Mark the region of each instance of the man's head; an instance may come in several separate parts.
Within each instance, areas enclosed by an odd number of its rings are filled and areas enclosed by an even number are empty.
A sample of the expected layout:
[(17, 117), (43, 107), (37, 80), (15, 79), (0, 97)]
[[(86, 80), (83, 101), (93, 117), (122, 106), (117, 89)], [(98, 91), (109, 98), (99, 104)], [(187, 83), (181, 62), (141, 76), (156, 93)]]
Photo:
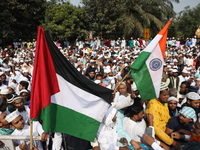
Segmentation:
[(122, 82), (121, 82), (118, 88), (119, 93), (122, 94), (122, 95), (127, 93), (127, 88), (126, 83)]
[(200, 104), (200, 98), (199, 94), (198, 94), (194, 92), (190, 92), (185, 96), (187, 97), (187, 101), (188, 105), (195, 109), (199, 108)]
[(7, 101), (9, 103), (10, 103), (17, 109), (21, 112), (25, 110), (24, 106), (24, 102), (21, 96), (13, 95), (9, 95)]
[(9, 123), (8, 123), (6, 119), (5, 121), (5, 119), (7, 115), (7, 114), (0, 111), (0, 128), (9, 128)]
[(9, 89), (1, 89), (0, 93), (0, 97), (6, 99), (8, 94), (9, 94)]
[(88, 75), (90, 79), (94, 79), (95, 77), (95, 71), (96, 70), (93, 69), (89, 70)]
[(175, 88), (170, 88), (169, 91), (170, 98), (172, 95), (173, 97), (177, 97), (177, 89)]
[(23, 89), (28, 89), (29, 83), (26, 81), (20, 81), (19, 86), (19, 91), (21, 91)]
[(28, 91), (24, 89), (20, 91), (20, 96), (21, 96), (23, 101), (27, 101), (30, 100), (30, 95), (29, 91)]
[(190, 83), (186, 81), (185, 81), (181, 83), (180, 88), (179, 94), (180, 93), (181, 94), (185, 94), (183, 95), (187, 94), (190, 86)]
[(5, 83), (6, 81), (6, 76), (7, 75), (3, 74), (0, 76), (2, 83)]
[(184, 69), (182, 71), (182, 76), (185, 77), (187, 76), (188, 71)]
[(168, 87), (163, 83), (161, 83), (160, 92), (158, 100), (162, 103), (167, 103), (168, 101), (169, 96)]
[(172, 73), (173, 71), (173, 76), (176, 77), (178, 77), (178, 70), (177, 69), (173, 69)]
[(10, 94), (14, 94), (15, 92), (16, 86), (13, 84), (9, 84), (11, 85), (7, 85), (9, 86), (7, 87), (9, 91)]
[(197, 119), (195, 111), (193, 108), (185, 106), (186, 107), (184, 107), (178, 112), (180, 113), (179, 116), (180, 122), (184, 124), (188, 124), (190, 122), (196, 122)]
[(24, 128), (25, 122), (23, 118), (20, 114), (18, 110), (15, 111), (7, 115), (5, 119), (9, 124), (10, 122), (11, 127), (13, 127), (17, 129), (18, 130), (22, 130)]
[(99, 74), (96, 75), (96, 80), (98, 80), (102, 81), (103, 77), (103, 75), (99, 73)]
[(23, 76), (28, 77), (29, 73), (30, 72), (26, 69), (24, 69), (23, 72)]
[(10, 76), (10, 68), (6, 69), (5, 70), (5, 74), (8, 76)]
[(166, 65), (163, 66), (163, 71), (167, 73), (168, 72), (170, 68)]
[(178, 100), (177, 98), (172, 96), (172, 98), (171, 96), (168, 100), (168, 104), (169, 110), (175, 110), (177, 108)]
[(129, 111), (129, 115), (130, 119), (134, 120), (135, 121), (142, 121), (142, 120), (144, 116), (144, 109), (142, 105), (134, 105), (134, 104), (130, 107)]

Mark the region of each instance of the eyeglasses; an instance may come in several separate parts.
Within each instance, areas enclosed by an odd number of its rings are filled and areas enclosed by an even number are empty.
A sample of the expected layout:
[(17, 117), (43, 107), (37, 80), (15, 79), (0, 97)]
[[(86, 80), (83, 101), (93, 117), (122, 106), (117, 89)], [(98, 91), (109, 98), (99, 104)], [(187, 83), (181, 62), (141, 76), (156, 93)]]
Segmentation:
[(177, 103), (168, 103), (170, 104), (177, 105)]
[(125, 88), (118, 88), (121, 89), (127, 89)]

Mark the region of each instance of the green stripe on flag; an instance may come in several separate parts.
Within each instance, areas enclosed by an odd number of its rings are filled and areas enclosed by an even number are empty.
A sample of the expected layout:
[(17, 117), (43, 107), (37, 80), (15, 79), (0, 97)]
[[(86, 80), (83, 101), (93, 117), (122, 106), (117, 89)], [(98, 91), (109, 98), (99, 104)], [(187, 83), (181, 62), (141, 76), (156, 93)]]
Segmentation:
[[(132, 65), (131, 67), (133, 70), (131, 74), (135, 82), (139, 92), (141, 96), (142, 101), (148, 100), (151, 99), (156, 98), (156, 93), (152, 79), (148, 69), (146, 65), (146, 61), (150, 55), (151, 53), (143, 51)], [(148, 92), (149, 91), (151, 92)]]
[[(152, 84), (152, 80), (150, 74), (146, 65), (145, 63), (144, 66), (138, 71), (133, 70), (131, 74), (135, 82), (139, 92), (141, 96), (142, 101), (148, 100), (151, 99), (156, 98), (156, 94), (153, 83)], [(149, 91), (151, 92), (146, 92)]]
[[(100, 124), (101, 123), (96, 120), (85, 115), (68, 108), (52, 103), (51, 104), (43, 109), (40, 114), (39, 117), (40, 120), (43, 120), (42, 125), (45, 132), (53, 131), (58, 132), (64, 133), (76, 136), (77, 137), (88, 140), (89, 141), (94, 141), (94, 139), (97, 133)], [(34, 119), (32, 120), (37, 120), (38, 118)]]

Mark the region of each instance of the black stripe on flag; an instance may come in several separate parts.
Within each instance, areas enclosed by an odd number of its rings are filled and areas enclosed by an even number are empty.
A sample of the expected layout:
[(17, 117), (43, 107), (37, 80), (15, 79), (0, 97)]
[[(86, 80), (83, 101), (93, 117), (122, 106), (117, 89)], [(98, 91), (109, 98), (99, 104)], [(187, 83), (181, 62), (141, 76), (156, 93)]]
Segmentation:
[(56, 72), (58, 74), (64, 78), (66, 80), (72, 84), (86, 91), (104, 99), (106, 102), (111, 103), (112, 101), (112, 92), (114, 91), (107, 88), (106, 88), (95, 83), (88, 79), (79, 72), (67, 59), (60, 51), (50, 38), (49, 34), (45, 31), (45, 34), (49, 49), (53, 60)]

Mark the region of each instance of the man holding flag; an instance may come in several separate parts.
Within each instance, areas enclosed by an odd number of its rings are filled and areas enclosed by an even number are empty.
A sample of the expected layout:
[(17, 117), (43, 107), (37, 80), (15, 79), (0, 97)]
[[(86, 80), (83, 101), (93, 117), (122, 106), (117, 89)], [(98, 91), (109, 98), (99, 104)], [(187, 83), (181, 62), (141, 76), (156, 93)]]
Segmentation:
[(171, 22), (171, 19), (149, 44), (141, 53), (137, 59), (135, 61), (130, 68), (133, 70), (131, 74), (133, 78), (134, 79), (141, 96), (142, 101), (149, 100), (154, 98), (158, 98), (160, 90), (161, 81), (163, 69), (163, 67), (165, 55), (166, 46), (167, 30)]
[(68, 134), (73, 136), (79, 138), (89, 141), (94, 141), (97, 132), (100, 124), (107, 110), (110, 106), (112, 99), (112, 90), (103, 87), (89, 80), (82, 75), (63, 55), (58, 49), (49, 36), (42, 27), (38, 27), (37, 43), (36, 48), (36, 54), (34, 64), (33, 76), (32, 83), (32, 89), (30, 111), (30, 118), (37, 121), (41, 120), (44, 131), (49, 132), (58, 132)]
[(166, 125), (166, 124), (170, 118), (169, 113), (169, 111), (167, 105), (167, 101), (169, 96), (168, 89), (164, 84), (161, 85), (162, 74), (165, 55), (166, 45), (167, 34), (168, 28), (171, 22), (171, 20), (167, 22), (167, 23), (164, 27), (141, 53), (137, 59), (132, 65), (130, 68), (133, 70), (131, 74), (137, 86), (139, 92), (141, 96), (142, 101), (150, 100), (147, 105), (146, 114), (149, 114), (153, 116), (153, 125), (155, 130), (155, 134), (158, 139), (162, 141), (168, 145), (172, 145), (176, 147), (181, 146), (170, 137), (165, 133)]

